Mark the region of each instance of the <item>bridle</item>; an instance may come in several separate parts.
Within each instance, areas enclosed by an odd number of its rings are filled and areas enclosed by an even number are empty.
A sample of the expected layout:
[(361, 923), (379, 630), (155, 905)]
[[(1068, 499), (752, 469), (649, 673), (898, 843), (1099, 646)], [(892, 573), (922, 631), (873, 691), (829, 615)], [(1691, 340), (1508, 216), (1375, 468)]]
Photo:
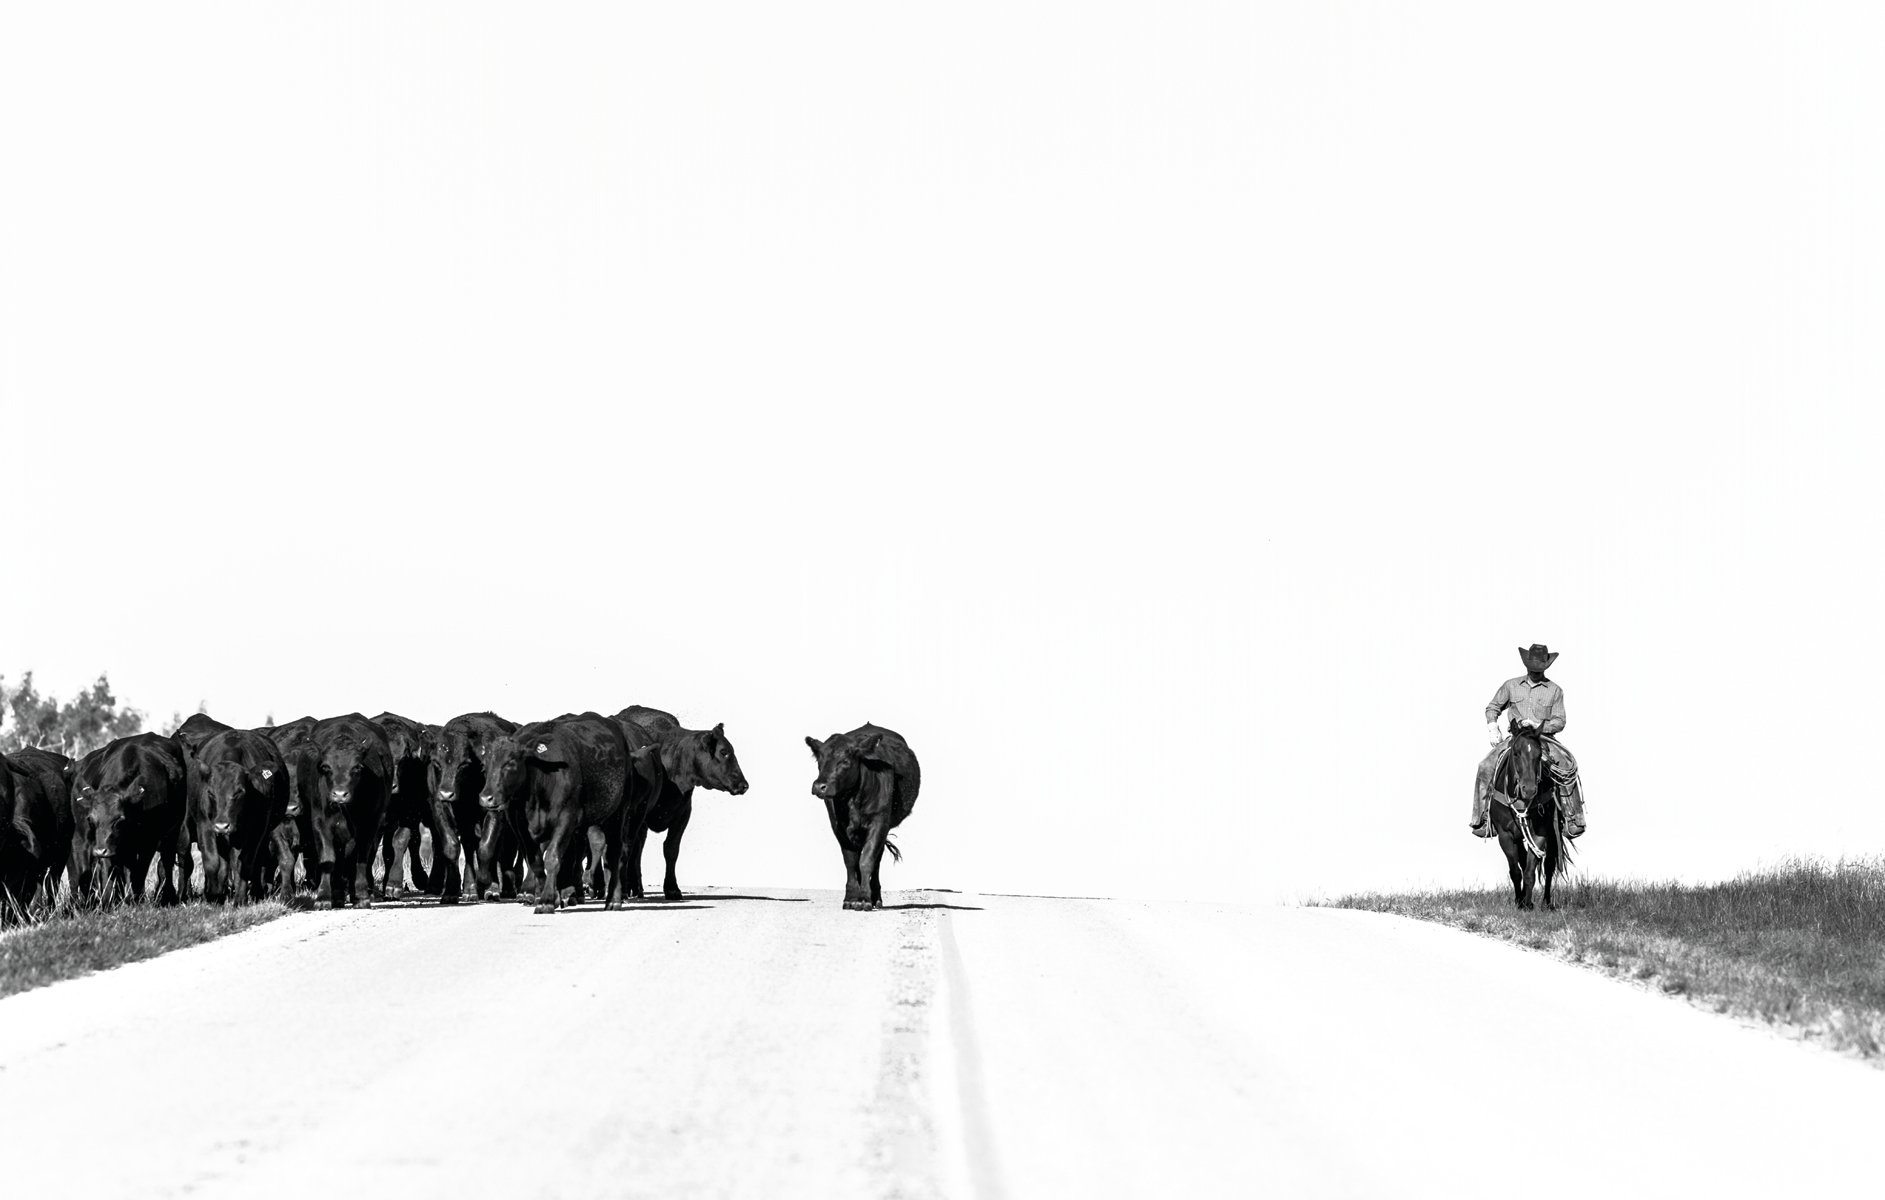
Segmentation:
[[(1529, 821), (1530, 809), (1521, 811), (1515, 804), (1509, 803), (1509, 796), (1507, 806), (1513, 812), (1523, 845), (1530, 853), (1541, 860), (1546, 857), (1544, 849), (1540, 846)], [(1513, 759), (1517, 749), (1511, 748), (1502, 769), (1511, 776), (1512, 783), (1516, 786), (1516, 768)], [(1540, 777), (1546, 779), (1550, 777), (1549, 765), (1543, 757), (1541, 743), (1540, 750)]]

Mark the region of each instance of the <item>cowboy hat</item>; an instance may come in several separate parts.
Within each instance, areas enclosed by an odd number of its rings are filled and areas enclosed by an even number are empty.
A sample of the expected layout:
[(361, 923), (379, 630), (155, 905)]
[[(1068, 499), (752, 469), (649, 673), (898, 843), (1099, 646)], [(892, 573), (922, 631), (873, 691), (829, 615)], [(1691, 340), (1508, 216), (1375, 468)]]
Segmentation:
[(1528, 671), (1542, 672), (1550, 667), (1558, 656), (1556, 652), (1550, 652), (1545, 645), (1534, 643), (1528, 648), (1519, 648), (1518, 652)]

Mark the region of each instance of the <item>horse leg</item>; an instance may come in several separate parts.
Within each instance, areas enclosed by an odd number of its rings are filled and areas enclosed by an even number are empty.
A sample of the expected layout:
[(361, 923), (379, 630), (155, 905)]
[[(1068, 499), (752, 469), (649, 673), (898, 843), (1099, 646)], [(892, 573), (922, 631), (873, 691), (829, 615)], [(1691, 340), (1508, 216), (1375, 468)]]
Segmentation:
[(1544, 906), (1549, 911), (1557, 909), (1553, 897), (1553, 883), (1562, 866), (1564, 841), (1563, 828), (1560, 816), (1555, 807), (1548, 820), (1545, 845), (1546, 853), (1544, 868)]
[(1500, 835), (1501, 847), (1507, 857), (1509, 877), (1514, 890), (1514, 906), (1522, 910), (1525, 906), (1525, 896), (1521, 864), (1523, 851), (1516, 843), (1516, 838), (1512, 833), (1502, 831)]

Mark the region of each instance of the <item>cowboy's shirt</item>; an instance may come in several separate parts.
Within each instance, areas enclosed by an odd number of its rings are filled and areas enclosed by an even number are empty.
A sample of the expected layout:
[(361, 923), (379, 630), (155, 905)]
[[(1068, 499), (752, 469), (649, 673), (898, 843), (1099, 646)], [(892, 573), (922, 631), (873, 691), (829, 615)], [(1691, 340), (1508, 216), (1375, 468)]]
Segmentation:
[(1535, 723), (1543, 734), (1552, 735), (1562, 730), (1566, 723), (1563, 693), (1559, 685), (1547, 679), (1535, 682), (1527, 674), (1507, 681), (1500, 686), (1485, 709), (1485, 718), (1488, 724), (1495, 723), (1509, 706), (1521, 721)]

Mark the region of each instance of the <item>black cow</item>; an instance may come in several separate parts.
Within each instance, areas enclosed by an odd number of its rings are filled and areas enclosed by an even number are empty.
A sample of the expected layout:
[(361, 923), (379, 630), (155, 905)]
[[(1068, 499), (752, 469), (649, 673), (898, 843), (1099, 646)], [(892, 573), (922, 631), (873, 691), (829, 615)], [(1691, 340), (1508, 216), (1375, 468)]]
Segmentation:
[(741, 796), (748, 786), (731, 743), (725, 736), (723, 723), (707, 731), (686, 730), (671, 713), (633, 704), (616, 715), (633, 750), (654, 745), (661, 781), (644, 819), (626, 828), (626, 892), (635, 898), (644, 895), (640, 863), (648, 831), (664, 832), (664, 898), (674, 901), (684, 898), (676, 877), (676, 865), (683, 835), (691, 817), (695, 787), (704, 787)]
[(590, 711), (529, 725), (493, 746), (486, 761), (487, 782), (479, 801), (494, 812), (521, 799), (526, 831), (537, 847), (541, 876), (535, 912), (554, 913), (559, 907), (566, 868), (579, 868), (582, 849), (578, 836), (593, 828), (602, 830), (605, 903), (611, 907), (619, 900), (623, 813), (630, 758), (619, 723)]
[(198, 751), (211, 737), (233, 728), (203, 713), (196, 713), (189, 717), (170, 735), (185, 755), (186, 760), (193, 761)]
[(351, 902), (370, 906), (373, 890), (372, 864), (390, 794), (392, 763), (386, 737), (377, 725), (357, 713), (320, 720), (311, 731), (313, 748), (309, 761), (317, 773), (314, 785), (324, 802), (324, 821), (333, 856), (329, 880), (331, 907), (340, 908)]
[(0, 925), (21, 919), (42, 890), (50, 903), (60, 868), (67, 862), (73, 829), (68, 787), (73, 763), (64, 755), (29, 747), (0, 757)]
[[(198, 772), (194, 769), (197, 752), (211, 737), (233, 728), (203, 713), (196, 713), (189, 717), (170, 736), (178, 745), (185, 759), (188, 812), (194, 813), (197, 800), (194, 789), (199, 778)], [(190, 848), (195, 832), (194, 816), (186, 816), (179, 846), (180, 869), (184, 879), (179, 885), (181, 898), (187, 901), (190, 897), (189, 878), (193, 869)]]
[[(69, 764), (65, 772), (72, 831), (69, 841), (68, 874), (69, 886), (74, 899), (91, 898), (94, 862), (89, 834), (91, 808), (96, 799), (106, 747), (99, 747)], [(182, 845), (187, 854), (188, 831), (182, 833)]]
[(174, 740), (151, 732), (118, 739), (81, 761), (73, 776), (84, 796), (82, 809), (77, 795), (72, 806), (75, 819), (74, 848), (84, 843), (89, 860), (87, 875), (93, 875), (99, 897), (106, 901), (128, 889), (133, 898), (142, 902), (150, 860), (159, 857), (161, 904), (175, 904), (179, 896), (174, 882), (180, 840), (187, 846), (188, 835), (184, 828), (188, 809), (187, 769), (181, 748)]
[(279, 750), (270, 738), (257, 731), (228, 729), (199, 744), (193, 758), (190, 812), (197, 845), (203, 856), (205, 898), (213, 902), (259, 898), (265, 894), (264, 873), (273, 862), (278, 896), (285, 902), (292, 901), (292, 862), (287, 869), (270, 855), (270, 836), (285, 818), (290, 798), (289, 776)]
[[(459, 859), (461, 847), (465, 856), (465, 873), (472, 876), (474, 898), (481, 898), (502, 871), (501, 851), (516, 848), (499, 846), (498, 824), (508, 825), (501, 813), (487, 813), (478, 801), (486, 782), (484, 762), (491, 746), (515, 733), (518, 725), (489, 712), (463, 714), (446, 722), (435, 739), (431, 759), (434, 840), (433, 875), (443, 877), (440, 904), (458, 904), (463, 890)], [(481, 823), (489, 822), (492, 846), (488, 863), (482, 851)], [(500, 882), (505, 898), (516, 896), (517, 880), (514, 871)]]
[[(391, 792), (381, 835), (381, 855), (384, 866), (383, 890), (390, 898), (405, 893), (405, 862), (409, 857), (412, 887), (420, 892), (438, 893), (421, 862), (421, 830), (433, 825), (429, 762), (430, 744), (425, 725), (387, 711), (371, 719), (386, 736), (392, 764)], [(433, 838), (436, 863), (438, 837), (434, 831)]]
[(882, 854), (887, 847), (894, 858), (902, 858), (888, 836), (912, 811), (920, 784), (920, 768), (902, 735), (868, 723), (846, 734), (836, 734), (823, 742), (806, 737), (820, 769), (811, 791), (824, 802), (832, 829), (844, 857), (847, 875), (844, 908), (866, 910), (881, 907), (880, 867)]
[(324, 789), (320, 787), (312, 733), (317, 720), (309, 715), (283, 724), (257, 730), (275, 743), (289, 775), (289, 798), (282, 817), (271, 834), (271, 848), (278, 872), (285, 874), (291, 893), (296, 859), (301, 859), (308, 887), (318, 893), (319, 883), (332, 868), (334, 860)]

